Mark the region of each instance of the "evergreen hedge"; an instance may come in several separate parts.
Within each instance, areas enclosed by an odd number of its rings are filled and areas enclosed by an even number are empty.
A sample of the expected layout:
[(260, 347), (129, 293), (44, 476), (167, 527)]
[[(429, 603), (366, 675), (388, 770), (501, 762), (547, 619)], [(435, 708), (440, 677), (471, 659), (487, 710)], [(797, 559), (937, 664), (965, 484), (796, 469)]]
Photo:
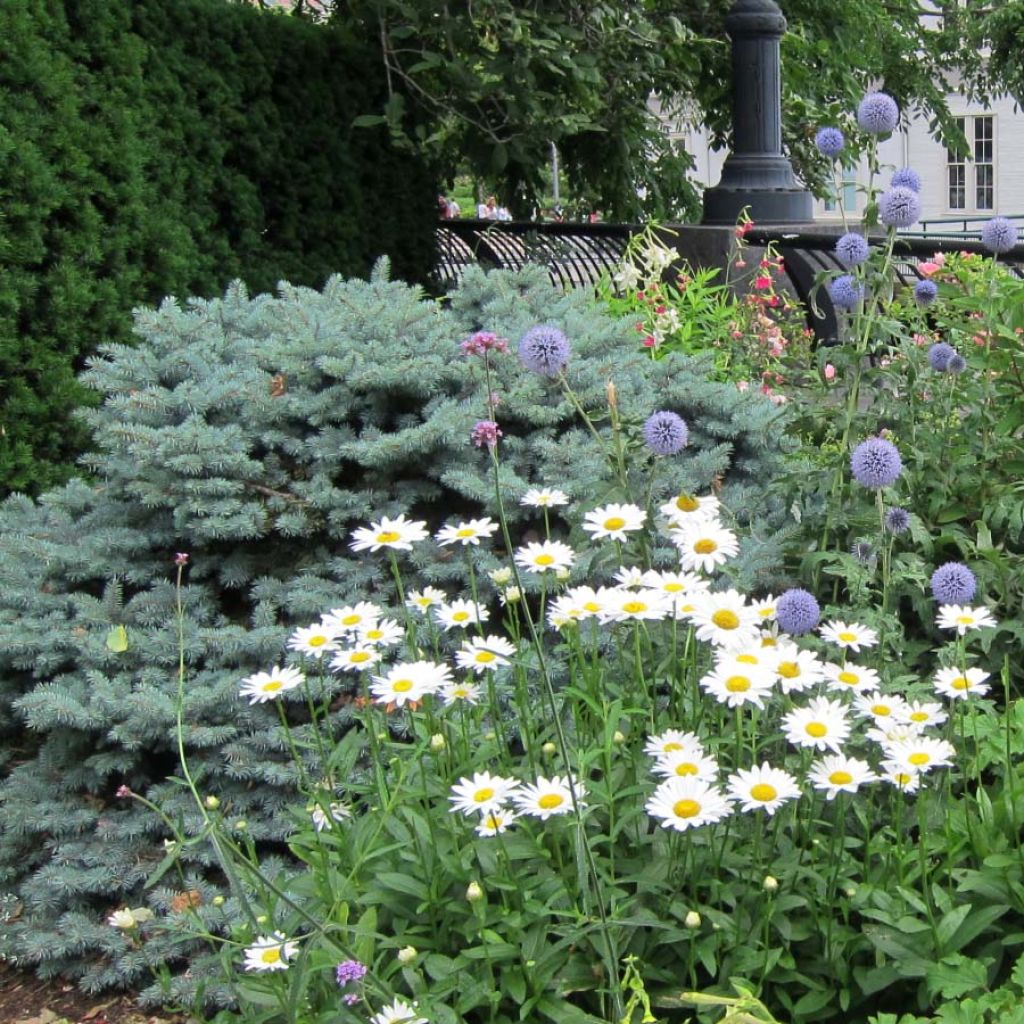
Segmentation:
[(216, 0), (45, 0), (5, 0), (0, 6), (0, 401), (5, 409), (0, 437), (0, 495), (16, 489), (36, 494), (67, 477), (88, 436), (68, 415), (86, 396), (74, 376), (101, 341), (130, 340), (131, 309), (171, 294), (218, 295), (231, 279), (242, 277), (257, 291), (272, 288), (281, 279), (320, 287), (331, 273), (366, 274), (377, 255), (388, 253), (397, 272), (409, 280), (425, 280), (432, 266), (435, 186), (429, 169), (410, 156), (391, 149), (386, 131), (351, 127), (356, 116), (379, 109), (384, 79), (364, 47), (341, 26), (325, 27)]

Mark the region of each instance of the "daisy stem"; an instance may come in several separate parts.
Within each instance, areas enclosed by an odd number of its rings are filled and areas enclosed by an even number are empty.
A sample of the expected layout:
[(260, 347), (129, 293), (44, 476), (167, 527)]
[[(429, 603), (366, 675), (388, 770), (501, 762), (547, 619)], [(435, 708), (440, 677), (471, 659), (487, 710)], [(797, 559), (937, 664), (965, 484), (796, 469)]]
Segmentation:
[(633, 629), (634, 643), (634, 662), (636, 677), (648, 707), (650, 727), (652, 732), (656, 731), (655, 726), (655, 702), (654, 695), (650, 690), (644, 669), (641, 645), (641, 633), (642, 623), (638, 621), (634, 625)]
[(302, 687), (311, 719), (310, 725), (319, 757), (321, 770), (325, 775), (329, 786), (333, 789), (333, 781), (329, 759), (319, 727), (317, 711), (308, 682), (308, 677), (303, 673)]
[(469, 550), (469, 545), (464, 545), (464, 553), (467, 566), (467, 571), (470, 588), (471, 597), (473, 602), (474, 608), (475, 623), (478, 635), (483, 638), (484, 634), (481, 612), (481, 608), (478, 595), (477, 580), (473, 563)]
[(184, 737), (185, 669), (184, 612), (182, 593), (182, 582), (184, 566), (179, 564), (177, 568), (176, 589), (176, 621), (178, 648), (178, 685), (176, 703), (176, 724), (175, 733), (179, 763), (186, 783), (195, 801), (205, 826), (209, 826), (210, 818), (191, 772), (185, 750)]
[(943, 945), (938, 932), (929, 875), (928, 855), (926, 847), (927, 829), (927, 789), (920, 789), (917, 795), (918, 833), (917, 841), (921, 888), (934, 945), (934, 955), (937, 959), (942, 956)]
[(301, 789), (307, 794), (312, 793), (306, 771), (305, 766), (298, 750), (282, 704), (279, 700), (275, 702), (288, 748), (295, 763)]

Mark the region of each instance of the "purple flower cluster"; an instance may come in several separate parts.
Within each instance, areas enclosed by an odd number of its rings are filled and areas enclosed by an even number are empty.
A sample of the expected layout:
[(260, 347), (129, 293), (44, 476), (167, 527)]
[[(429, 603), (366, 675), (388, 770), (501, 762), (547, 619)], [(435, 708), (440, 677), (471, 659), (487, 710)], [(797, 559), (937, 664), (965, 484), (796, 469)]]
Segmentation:
[(1009, 251), (1018, 243), (1018, 230), (1007, 218), (997, 216), (990, 219), (981, 229), (981, 240), (987, 249), (996, 254), (1000, 254)]
[(495, 421), (485, 420), (476, 423), (471, 433), (471, 440), (478, 447), (482, 447), (485, 445), (493, 449), (497, 444), (498, 439), (504, 435)]
[(974, 574), (967, 566), (957, 562), (947, 562), (936, 569), (932, 575), (930, 583), (933, 596), (940, 604), (965, 605), (971, 601), (976, 591), (977, 582)]
[(829, 158), (835, 158), (843, 149), (845, 145), (845, 139), (843, 133), (835, 127), (822, 127), (815, 135), (815, 145), (821, 154)]
[[(340, 987), (344, 987), (351, 983), (358, 983), (367, 973), (367, 967), (357, 960), (346, 960), (337, 965), (336, 972), (336, 982)], [(351, 1006), (356, 1004), (360, 998), (358, 994), (351, 992), (342, 996), (345, 1004)]]
[(866, 488), (877, 489), (891, 485), (900, 477), (903, 467), (900, 455), (896, 447), (889, 440), (879, 437), (871, 437), (857, 445), (851, 456), (851, 471), (856, 481)]
[(887, 510), (884, 518), (885, 528), (894, 535), (898, 535), (907, 531), (910, 526), (910, 515), (905, 509), (898, 507), (893, 507)]
[(820, 618), (820, 608), (814, 596), (806, 590), (799, 588), (791, 588), (783, 593), (776, 603), (776, 619), (780, 629), (793, 636), (807, 633), (814, 629)]
[(830, 282), (828, 286), (829, 295), (835, 307), (853, 311), (863, 298), (863, 287), (852, 275), (841, 275)]
[(483, 355), (488, 351), (508, 352), (508, 343), (506, 339), (500, 337), (492, 332), (478, 331), (460, 343), (460, 348), (465, 355)]
[(934, 302), (938, 295), (938, 287), (934, 282), (928, 279), (924, 279), (917, 282), (914, 288), (914, 295), (917, 302), (922, 306), (927, 306)]
[(648, 448), (657, 455), (666, 456), (677, 454), (688, 442), (688, 428), (686, 422), (676, 413), (669, 411), (658, 411), (651, 415), (646, 422), (643, 429), (644, 440)]
[(922, 185), (922, 181), (918, 172), (913, 169), (908, 167), (897, 170), (893, 175), (891, 179), (890, 186), (907, 188), (915, 192), (920, 192)]
[(912, 226), (920, 217), (922, 209), (921, 201), (918, 193), (907, 187), (895, 186), (880, 196), (878, 201), (879, 219), (889, 227), (904, 228)]
[(571, 351), (570, 344), (565, 334), (556, 327), (548, 325), (537, 325), (526, 332), (521, 339), (518, 348), (518, 355), (524, 366), (534, 372), (552, 377), (558, 375), (567, 364)]
[(950, 360), (957, 354), (955, 349), (947, 343), (943, 342), (937, 342), (930, 347), (927, 354), (928, 361), (931, 368), (937, 372), (947, 372)]
[(863, 235), (855, 232), (848, 232), (840, 237), (835, 246), (835, 253), (838, 260), (846, 267), (854, 267), (864, 263), (869, 257), (870, 247)]
[(879, 135), (887, 134), (894, 131), (899, 121), (899, 109), (894, 99), (884, 92), (872, 92), (864, 96), (858, 108), (857, 115), (858, 125), (864, 130), (872, 134)]

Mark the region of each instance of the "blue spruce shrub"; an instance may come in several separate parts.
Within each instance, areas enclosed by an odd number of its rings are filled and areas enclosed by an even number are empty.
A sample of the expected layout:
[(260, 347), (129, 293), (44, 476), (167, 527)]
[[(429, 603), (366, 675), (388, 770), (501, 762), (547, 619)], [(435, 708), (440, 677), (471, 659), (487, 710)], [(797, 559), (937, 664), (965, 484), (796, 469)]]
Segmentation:
[[(49, 976), (66, 971), (88, 990), (148, 983), (153, 967), (193, 955), (190, 971), (172, 978), (170, 998), (188, 999), (205, 978), (198, 951), (149, 922), (134, 945), (104, 920), (114, 908), (149, 904), (158, 917), (180, 913), (182, 892), (213, 931), (233, 910), (211, 904), (224, 885), (205, 842), (183, 847), (176, 867), (147, 890), (143, 884), (163, 860), (164, 825), (121, 787), (148, 798), (193, 836), (203, 829), (202, 817), (185, 790), (167, 780), (178, 772), (175, 731), (179, 671), (174, 553), (189, 553), (182, 592), (185, 646), (184, 739), (192, 771), (232, 820), (246, 819), (253, 840), (280, 851), (297, 815), (294, 769), (275, 713), (238, 697), (241, 678), (280, 662), (287, 634), (347, 600), (390, 591), (386, 558), (353, 558), (348, 546), (350, 531), (373, 518), (407, 512), (436, 528), (455, 516), (495, 513), (489, 456), (469, 439), (487, 407), (480, 357), (461, 354), (459, 342), (481, 329), (515, 340), (540, 323), (563, 330), (573, 349), (565, 375), (587, 409), (606, 409), (608, 379), (614, 380), (620, 416), (637, 444), (630, 476), (640, 482), (654, 457), (642, 444), (643, 424), (656, 409), (674, 409), (689, 426), (686, 450), (659, 466), (654, 501), (680, 491), (704, 494), (713, 486), (749, 537), (734, 564), (743, 586), (774, 582), (785, 510), (767, 504), (764, 483), (781, 470), (784, 409), (727, 384), (707, 382), (710, 360), (673, 356), (654, 363), (637, 349), (630, 322), (610, 319), (584, 293), (558, 293), (540, 268), (486, 275), (473, 269), (445, 306), (426, 300), (417, 289), (389, 281), (381, 265), (369, 281), (330, 279), (321, 291), (282, 285), (277, 295), (249, 296), (239, 284), (215, 301), (172, 302), (136, 314), (138, 345), (103, 348), (81, 378), (102, 400), (83, 415), (96, 440), (88, 475), (33, 501), (16, 494), (0, 505), (0, 735), (12, 753), (0, 772), (0, 896), (21, 906), (21, 913), (0, 930), (0, 954)], [(556, 380), (525, 370), (513, 353), (491, 352), (504, 485), (513, 497), (538, 484), (557, 484), (584, 508), (608, 494), (610, 470)], [(464, 562), (425, 544), (405, 560), (407, 584), (459, 584)], [(301, 748), (305, 706), (298, 690), (284, 697)], [(342, 735), (350, 714), (347, 701), (335, 700), (332, 725)], [(349, 681), (327, 675), (328, 697), (348, 693)], [(559, 529), (577, 531), (581, 513), (569, 509)], [(529, 512), (508, 501), (509, 516), (525, 522)], [(231, 996), (211, 985), (205, 998), (225, 1002)]]

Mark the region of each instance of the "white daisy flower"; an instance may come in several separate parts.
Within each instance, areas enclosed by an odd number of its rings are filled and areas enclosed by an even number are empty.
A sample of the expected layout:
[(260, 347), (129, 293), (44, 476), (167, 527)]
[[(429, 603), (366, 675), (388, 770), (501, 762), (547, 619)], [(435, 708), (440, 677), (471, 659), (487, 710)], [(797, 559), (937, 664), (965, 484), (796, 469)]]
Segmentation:
[(772, 647), (764, 647), (758, 644), (749, 646), (743, 646), (735, 648), (719, 648), (715, 650), (715, 668), (724, 670), (741, 669), (745, 667), (753, 667), (762, 669), (774, 676), (776, 673), (778, 658), (777, 650)]
[(531, 542), (515, 551), (514, 560), (520, 568), (534, 572), (556, 571), (570, 568), (575, 558), (572, 548), (562, 542), (554, 541)]
[(270, 935), (258, 937), (244, 952), (244, 970), (262, 972), (287, 970), (289, 958), (295, 955), (299, 944), (286, 940), (284, 934), (276, 931)]
[(665, 755), (681, 752), (687, 752), (695, 757), (701, 757), (705, 754), (703, 745), (695, 733), (669, 729), (659, 734), (648, 737), (644, 749), (644, 753), (655, 758), (660, 758)]
[(321, 806), (315, 806), (311, 812), (311, 817), (316, 831), (332, 830), (334, 823), (343, 821), (352, 817), (352, 812), (347, 806), (339, 802), (330, 802), (327, 812)]
[(353, 531), (350, 546), (354, 552), (368, 550), (372, 553), (383, 547), (392, 550), (410, 551), (413, 543), (423, 540), (428, 536), (425, 521), (407, 521), (403, 512), (395, 520), (385, 516), (378, 522), (374, 522), (368, 527), (359, 528)]
[(955, 749), (948, 741), (928, 736), (916, 736), (889, 744), (886, 750), (888, 760), (908, 771), (923, 773), (934, 768), (951, 765), (955, 754)]
[(921, 729), (940, 725), (947, 720), (948, 716), (941, 704), (934, 702), (918, 701), (907, 702), (901, 713), (901, 719)]
[(425, 696), (436, 693), (440, 688), (451, 681), (451, 671), (447, 666), (426, 661), (397, 663), (384, 676), (374, 676), (371, 690), (377, 702), (390, 706), (403, 707), (406, 703), (417, 705)]
[(382, 614), (382, 609), (375, 604), (368, 602), (359, 602), (355, 604), (332, 609), (321, 617), (320, 624), (324, 629), (333, 630), (340, 635), (344, 635), (355, 632), (378, 620)]
[(602, 614), (608, 601), (612, 589), (603, 587), (597, 589), (587, 586), (578, 586), (567, 590), (564, 594), (555, 599), (548, 608), (554, 613), (567, 618), (572, 621), (579, 621)]
[(138, 922), (132, 910), (127, 908), (121, 908), (111, 913), (106, 920), (106, 924), (111, 927), (126, 931), (134, 929), (138, 926)]
[(488, 576), (497, 588), (504, 588), (511, 584), (513, 580), (513, 573), (511, 568), (507, 566), (488, 571)]
[(859, 652), (862, 647), (871, 647), (877, 644), (877, 632), (857, 623), (849, 624), (838, 621), (831, 621), (821, 626), (819, 630), (823, 638), (843, 648)]
[(964, 636), (968, 631), (988, 627), (995, 627), (998, 623), (986, 607), (979, 607), (948, 605), (944, 605), (939, 608), (936, 622), (940, 629), (955, 629), (960, 636)]
[(384, 1007), (369, 1019), (369, 1024), (428, 1024), (427, 1018), (420, 1016), (416, 1008), (397, 996), (392, 1004)]
[(447, 595), (439, 589), (431, 586), (427, 586), (420, 590), (409, 591), (406, 601), (406, 606), (426, 616), (430, 608), (446, 602)]
[(608, 538), (619, 541), (629, 540), (627, 534), (641, 529), (647, 518), (647, 513), (634, 504), (611, 503), (588, 512), (585, 516), (582, 526), (583, 530), (591, 534), (594, 540)]
[(487, 608), (471, 600), (457, 599), (449, 603), (440, 605), (435, 610), (435, 618), (439, 625), (446, 631), (455, 628), (472, 626), (487, 621), (489, 617), (489, 612)]
[(824, 665), (812, 651), (802, 650), (790, 641), (782, 641), (775, 649), (777, 661), (775, 670), (779, 679), (783, 693), (788, 694), (805, 691), (824, 679)]
[(763, 623), (774, 621), (776, 614), (777, 597), (770, 595), (765, 598), (753, 601), (752, 607), (756, 614), (759, 621)]
[(451, 787), (451, 811), (470, 815), (484, 812), (499, 808), (521, 787), (519, 782), (513, 778), (507, 778), (484, 772), (477, 772), (471, 778), (463, 777)]
[(695, 606), (689, 617), (696, 628), (697, 637), (716, 646), (731, 648), (752, 646), (760, 639), (756, 614), (746, 601), (746, 597), (733, 589), (724, 591), (706, 592), (698, 596), (694, 602)]
[(709, 581), (691, 572), (681, 572), (649, 570), (642, 576), (642, 584), (649, 589), (661, 591), (675, 603), (682, 602), (684, 598), (692, 598), (699, 594), (707, 591), (709, 587)]
[(752, 704), (759, 708), (764, 708), (764, 700), (771, 695), (774, 685), (774, 675), (762, 667), (737, 665), (732, 665), (724, 669), (716, 668), (700, 680), (700, 687), (719, 702), (731, 708), (739, 707), (745, 704)]
[(357, 634), (358, 642), (362, 645), (371, 645), (379, 647), (393, 646), (403, 641), (405, 637), (403, 629), (395, 619), (385, 618), (360, 628)]
[(670, 538), (679, 551), (682, 568), (689, 571), (700, 570), (710, 574), (730, 558), (738, 555), (739, 547), (736, 535), (713, 520), (707, 520), (689, 524), (679, 529), (672, 530)]
[(506, 639), (495, 635), (489, 635), (483, 638), (476, 637), (464, 642), (462, 649), (455, 653), (456, 666), (461, 669), (469, 669), (478, 673), (510, 665), (509, 659), (517, 652), (515, 646)]
[(653, 774), (667, 778), (680, 777), (692, 777), (708, 782), (713, 782), (718, 778), (719, 766), (715, 759), (691, 750), (681, 750), (664, 754), (658, 757), (652, 770)]
[[(550, 779), (539, 777), (534, 785), (521, 787), (512, 797), (520, 813), (537, 817), (544, 821), (551, 816), (573, 813), (572, 795), (568, 777), (554, 776)], [(576, 800), (580, 807), (585, 805), (576, 786)]]
[(874, 728), (866, 730), (864, 737), (886, 749), (892, 744), (916, 738), (921, 734), (922, 729), (913, 723), (902, 721), (884, 721), (876, 719)]
[(638, 588), (644, 586), (644, 570), (637, 566), (630, 567), (620, 567), (616, 572), (614, 576), (615, 581), (620, 587), (629, 588)]
[(291, 667), (274, 666), (269, 672), (259, 672), (243, 679), (239, 696), (248, 697), (251, 704), (262, 703), (277, 698), (284, 692), (301, 686), (305, 677), (301, 672)]
[(628, 620), (656, 620), (664, 618), (669, 608), (669, 603), (664, 595), (659, 591), (634, 591), (623, 588), (611, 588), (605, 595), (605, 605), (598, 617), (604, 622), (618, 622)]
[(472, 705), (478, 704), (480, 697), (480, 688), (478, 684), (467, 680), (457, 681), (446, 684), (439, 689), (438, 693), (444, 705), (449, 706), (462, 702)]
[(806, 707), (796, 708), (783, 716), (782, 725), (789, 742), (799, 747), (840, 752), (842, 744), (849, 736), (850, 726), (843, 703), (823, 697), (812, 699)]
[(732, 801), (720, 792), (718, 788), (699, 778), (672, 778), (660, 785), (645, 805), (646, 812), (652, 817), (660, 819), (663, 827), (681, 831), (717, 822), (732, 812)]
[(977, 668), (969, 668), (963, 671), (954, 667), (941, 669), (937, 672), (934, 681), (934, 689), (941, 695), (951, 699), (966, 699), (971, 696), (981, 696), (989, 692), (990, 687), (985, 681), (990, 677), (990, 673)]
[(808, 773), (808, 779), (814, 788), (825, 792), (826, 799), (831, 801), (841, 792), (855, 793), (861, 785), (876, 781), (876, 776), (865, 761), (838, 754), (825, 757), (813, 763)]
[(698, 521), (717, 520), (720, 512), (720, 503), (718, 498), (713, 495), (697, 496), (681, 493), (668, 502), (659, 507), (659, 512), (668, 522), (670, 529), (685, 526)]
[(544, 508), (567, 505), (569, 501), (568, 496), (561, 490), (549, 488), (533, 488), (528, 490), (520, 501), (523, 506)]
[(475, 828), (476, 833), (483, 837), (490, 837), (505, 832), (509, 826), (517, 819), (518, 813), (510, 807), (497, 807), (482, 813), (480, 822)]
[(361, 645), (356, 647), (340, 649), (333, 654), (330, 665), (333, 670), (354, 672), (366, 670), (378, 662), (382, 656), (380, 649), (372, 645)]
[(498, 524), (489, 518), (473, 519), (443, 528), (435, 535), (435, 539), (440, 546), (445, 546), (458, 543), (464, 546), (470, 545), (478, 546), (481, 539), (488, 539), (498, 530)]
[(913, 794), (919, 790), (921, 782), (921, 776), (919, 772), (910, 770), (906, 767), (891, 761), (883, 761), (881, 765), (881, 772), (878, 777), (880, 781), (884, 781), (908, 794)]
[(728, 794), (742, 805), (742, 810), (747, 811), (762, 809), (771, 816), (786, 801), (800, 797), (800, 790), (795, 778), (785, 771), (772, 767), (765, 761), (760, 767), (739, 771), (730, 776), (728, 782)]
[(870, 691), (856, 693), (854, 700), (854, 708), (861, 714), (870, 718), (882, 728), (892, 723), (901, 721), (901, 715), (906, 706), (906, 702), (904, 698), (898, 695), (884, 695), (878, 692)]
[(848, 662), (843, 665), (839, 665), (832, 663), (824, 663), (824, 673), (827, 680), (829, 690), (840, 692), (858, 692), (873, 691), (878, 689), (881, 681), (877, 671)]
[(287, 642), (287, 648), (317, 659), (322, 658), (325, 653), (336, 649), (339, 632), (333, 629), (318, 624), (308, 627), (298, 628), (292, 633)]

